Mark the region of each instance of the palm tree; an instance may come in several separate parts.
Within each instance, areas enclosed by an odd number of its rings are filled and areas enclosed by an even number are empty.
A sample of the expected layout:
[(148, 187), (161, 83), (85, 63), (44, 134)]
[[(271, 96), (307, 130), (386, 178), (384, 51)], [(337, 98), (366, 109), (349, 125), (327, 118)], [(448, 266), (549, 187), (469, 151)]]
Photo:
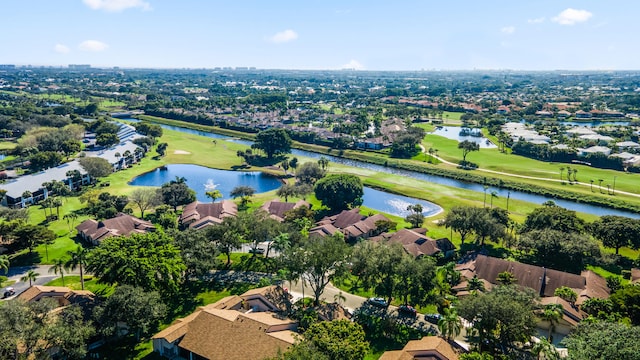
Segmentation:
[(573, 172), (573, 171), (574, 170), (569, 167), (567, 167), (567, 179), (569, 183), (572, 183), (572, 179), (571, 176)]
[(499, 283), (504, 285), (508, 285), (513, 284), (517, 282), (517, 279), (512, 272), (505, 271), (498, 274), (497, 277), (496, 281)]
[(287, 170), (291, 167), (290, 166), (288, 159), (286, 159), (281, 162), (281, 167), (283, 168), (285, 175), (287, 174)]
[(457, 337), (461, 333), (462, 325), (461, 321), (455, 309), (445, 308), (443, 311), (443, 316), (439, 319), (438, 323), (438, 327), (443, 336), (449, 341)]
[(71, 250), (67, 251), (67, 254), (70, 255), (70, 259), (65, 263), (66, 268), (70, 270), (74, 270), (79, 267), (81, 284), (81, 289), (84, 290), (84, 286), (83, 269), (86, 264), (86, 256), (89, 252), (81, 246), (78, 246), (76, 250)]
[(215, 203), (216, 199), (221, 198), (222, 198), (222, 193), (218, 190), (210, 190), (212, 191), (208, 191), (204, 194), (208, 197), (212, 199), (212, 203)]
[(328, 168), (329, 160), (325, 157), (323, 156), (322, 155), (318, 161), (318, 163), (323, 170), (326, 170), (327, 166)]
[(552, 339), (552, 333), (555, 329), (556, 325), (563, 316), (563, 310), (562, 305), (558, 304), (546, 304), (539, 316), (541, 319), (549, 322), (549, 331), (548, 340), (551, 341)]
[(40, 274), (35, 272), (34, 270), (29, 270), (25, 275), (20, 278), (21, 281), (24, 282), (29, 281), (29, 285), (30, 287), (32, 286), (32, 282), (35, 281)]
[(483, 188), (484, 190), (484, 194), (483, 207), (486, 207), (486, 199), (487, 191), (489, 187), (486, 185), (484, 185)]
[(602, 182), (605, 180), (601, 179), (598, 179), (599, 185), (599, 189), (601, 194), (602, 192)]
[(485, 287), (483, 282), (476, 276), (474, 276), (474, 277), (468, 280), (467, 289), (470, 291), (477, 290), (481, 291), (485, 291)]
[(573, 169), (573, 181), (576, 182), (577, 182), (577, 178), (576, 178), (578, 171), (578, 169)]
[(4, 270), (5, 274), (9, 272), (8, 271), (10, 266), (10, 261), (8, 256), (6, 255), (1, 255), (0, 258), (0, 270)]
[(594, 181), (592, 178), (590, 181), (590, 187), (592, 193), (593, 191), (593, 185)]
[(70, 212), (72, 213), (65, 214), (62, 218), (66, 220), (69, 227), (69, 233), (71, 233), (76, 220), (77, 220), (78, 216), (75, 212)]
[(334, 295), (334, 302), (338, 303), (338, 305), (342, 305), (346, 300), (346, 298), (342, 291), (339, 291), (338, 293)]
[(491, 192), (490, 205), (491, 209), (493, 205), (492, 206), (493, 200), (494, 198), (498, 198), (497, 191), (493, 191)]
[(32, 198), (33, 195), (32, 192), (27, 190), (28, 191), (24, 191), (21, 196), (23, 201), (26, 205), (26, 200), (30, 198)]
[(63, 204), (62, 200), (60, 198), (56, 197), (51, 199), (51, 206), (56, 208), (57, 218), (58, 220), (60, 217), (60, 208)]
[(60, 275), (62, 279), (62, 285), (65, 286), (64, 276), (64, 272), (66, 265), (66, 261), (61, 258), (57, 258), (59, 259), (55, 259), (53, 264), (51, 268), (49, 269), (48, 273), (53, 273), (57, 275), (60, 274)]
[(560, 167), (559, 169), (560, 171), (560, 179), (562, 182), (563, 177), (563, 173), (565, 169), (564, 167)]
[(538, 360), (559, 360), (560, 356), (558, 352), (555, 347), (544, 337), (539, 339), (539, 342), (535, 343), (532, 349), (532, 353), (536, 355)]

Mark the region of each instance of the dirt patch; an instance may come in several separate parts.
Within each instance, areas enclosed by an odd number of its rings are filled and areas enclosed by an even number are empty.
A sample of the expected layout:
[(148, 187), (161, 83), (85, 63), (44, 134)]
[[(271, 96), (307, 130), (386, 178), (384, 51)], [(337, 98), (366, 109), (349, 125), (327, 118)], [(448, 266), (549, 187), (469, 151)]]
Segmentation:
[(190, 152), (182, 150), (176, 150), (175, 149), (174, 154), (185, 155), (187, 155), (192, 154)]

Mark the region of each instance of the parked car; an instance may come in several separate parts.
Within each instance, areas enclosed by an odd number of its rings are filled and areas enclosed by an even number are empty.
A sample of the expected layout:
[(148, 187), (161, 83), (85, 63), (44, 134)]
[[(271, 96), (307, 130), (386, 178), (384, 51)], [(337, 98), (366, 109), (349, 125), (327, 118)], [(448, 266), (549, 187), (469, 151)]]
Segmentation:
[(439, 314), (424, 314), (425, 320), (426, 320), (432, 323), (437, 324), (441, 317), (441, 315)]
[(376, 297), (372, 297), (367, 300), (368, 303), (374, 306), (379, 307), (384, 307), (384, 308), (388, 307), (388, 304), (386, 300), (382, 298)]
[(254, 254), (261, 254), (261, 255), (265, 253), (265, 249), (263, 248), (251, 248), (250, 250), (249, 248), (249, 253)]
[(398, 307), (398, 312), (405, 315), (412, 316), (416, 316), (417, 312), (415, 308), (409, 305), (405, 304)]
[(15, 295), (15, 289), (11, 287), (6, 287), (3, 294), (3, 299)]

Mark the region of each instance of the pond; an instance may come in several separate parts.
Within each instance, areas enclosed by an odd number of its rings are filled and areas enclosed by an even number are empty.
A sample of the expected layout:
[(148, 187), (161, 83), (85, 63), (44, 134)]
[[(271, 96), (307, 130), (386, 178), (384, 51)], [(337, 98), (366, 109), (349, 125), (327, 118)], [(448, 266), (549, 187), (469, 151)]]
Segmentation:
[(397, 216), (405, 217), (411, 213), (407, 209), (408, 205), (420, 204), (423, 208), (423, 215), (426, 217), (434, 216), (444, 210), (441, 207), (433, 203), (427, 201), (389, 193), (371, 188), (364, 187), (363, 206), (364, 206), (389, 214)]
[(257, 193), (267, 192), (278, 188), (282, 185), (278, 179), (260, 172), (250, 172), (232, 171), (213, 169), (201, 166), (189, 164), (172, 164), (166, 166), (166, 171), (159, 168), (155, 170), (141, 175), (133, 179), (129, 184), (141, 186), (160, 186), (178, 177), (184, 177), (189, 187), (196, 191), (197, 200), (207, 202), (212, 200), (204, 194), (208, 191), (216, 189), (222, 193), (224, 199), (231, 199), (230, 192), (237, 186), (249, 186), (255, 189)]
[(441, 136), (449, 139), (456, 140), (460, 142), (467, 140), (479, 144), (480, 148), (497, 148), (497, 146), (487, 139), (483, 137), (480, 129), (476, 129), (464, 128), (452, 126), (437, 126), (434, 132), (428, 134)]
[[(404, 170), (340, 157), (303, 150), (296, 149), (292, 149), (291, 155), (316, 159), (324, 157), (333, 163), (362, 168), (377, 172), (392, 174), (453, 187), (460, 188), (477, 192), (484, 192), (485, 190), (482, 184), (467, 182), (440, 176), (426, 174), (414, 171)], [(587, 204), (524, 192), (491, 187), (486, 190), (488, 195), (495, 190), (499, 198), (493, 201), (498, 203), (500, 207), (506, 207), (506, 203), (508, 199), (520, 200), (537, 204), (541, 204), (547, 201), (554, 201), (557, 205), (565, 208), (571, 210), (599, 216), (608, 215), (616, 215), (636, 218), (640, 218), (640, 214), (632, 212), (608, 208), (601, 206)], [(212, 138), (235, 141), (250, 146), (253, 142), (246, 140), (236, 140), (227, 136), (174, 126), (161, 125), (163, 128), (191, 134), (196, 134)], [(137, 119), (122, 119), (132, 121)]]

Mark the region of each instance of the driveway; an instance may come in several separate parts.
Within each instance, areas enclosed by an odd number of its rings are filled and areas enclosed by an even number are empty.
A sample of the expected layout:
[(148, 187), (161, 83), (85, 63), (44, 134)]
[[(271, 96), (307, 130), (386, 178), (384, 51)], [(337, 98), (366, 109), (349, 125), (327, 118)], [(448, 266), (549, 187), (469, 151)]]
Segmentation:
[[(60, 276), (49, 272), (51, 265), (32, 265), (34, 266), (11, 267), (7, 275), (8, 279), (17, 281), (11, 286), (15, 289), (16, 294), (8, 299), (11, 299), (17, 296), (29, 288), (29, 282), (23, 282), (19, 279), (26, 274), (29, 270), (33, 270), (40, 275), (32, 283), (32, 285), (43, 285), (59, 277)], [(69, 274), (72, 275), (79, 275), (79, 271), (77, 268), (76, 270), (68, 273), (65, 270), (65, 275)]]

